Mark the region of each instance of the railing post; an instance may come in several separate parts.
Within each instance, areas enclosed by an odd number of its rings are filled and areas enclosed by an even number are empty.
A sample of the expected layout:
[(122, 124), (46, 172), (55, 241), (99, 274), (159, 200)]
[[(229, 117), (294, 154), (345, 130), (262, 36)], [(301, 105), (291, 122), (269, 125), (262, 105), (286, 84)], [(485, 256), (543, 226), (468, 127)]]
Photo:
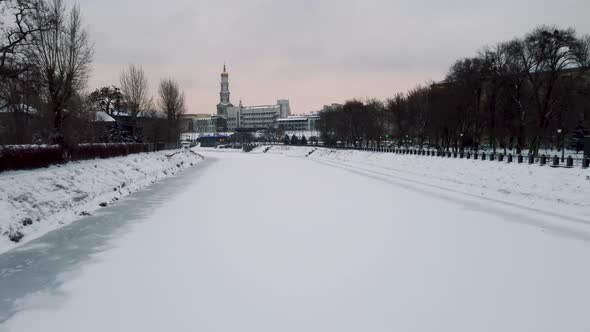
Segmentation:
[(486, 156), (485, 152), (482, 152), (481, 158), (482, 162), (484, 160), (486, 160)]
[(547, 159), (545, 155), (543, 155), (545, 154), (541, 155), (540, 160), (540, 165), (542, 166), (546, 165), (546, 159)]
[(559, 166), (559, 157), (556, 155), (554, 155), (552, 164), (554, 165), (552, 166)]
[(512, 163), (513, 161), (513, 155), (511, 154), (510, 153), (507, 157), (507, 161), (508, 163)]
[(533, 156), (532, 154), (528, 156), (528, 163), (530, 164), (534, 164), (535, 160), (534, 154)]
[(566, 162), (566, 166), (570, 168), (573, 167), (573, 158), (570, 156), (569, 155)]

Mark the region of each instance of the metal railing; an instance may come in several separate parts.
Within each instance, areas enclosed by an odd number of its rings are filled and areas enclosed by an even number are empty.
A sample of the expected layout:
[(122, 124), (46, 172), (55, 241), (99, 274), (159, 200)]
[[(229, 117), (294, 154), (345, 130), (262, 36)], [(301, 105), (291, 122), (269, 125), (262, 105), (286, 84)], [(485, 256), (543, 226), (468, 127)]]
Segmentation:
[(561, 167), (572, 168), (578, 166), (585, 168), (590, 168), (590, 157), (574, 158), (571, 155), (563, 159), (556, 155), (552, 156), (543, 154), (536, 157), (532, 155), (493, 153), (466, 151), (448, 151), (428, 149), (404, 148), (389, 148), (383, 147), (379, 148), (375, 147), (371, 148), (338, 146), (319, 146), (339, 150), (351, 150), (372, 152), (379, 153), (389, 153), (405, 155), (412, 155), (430, 157), (450, 158), (457, 159), (470, 159), (486, 161), (494, 161), (507, 163), (528, 164), (537, 164), (543, 166), (548, 165), (554, 167)]

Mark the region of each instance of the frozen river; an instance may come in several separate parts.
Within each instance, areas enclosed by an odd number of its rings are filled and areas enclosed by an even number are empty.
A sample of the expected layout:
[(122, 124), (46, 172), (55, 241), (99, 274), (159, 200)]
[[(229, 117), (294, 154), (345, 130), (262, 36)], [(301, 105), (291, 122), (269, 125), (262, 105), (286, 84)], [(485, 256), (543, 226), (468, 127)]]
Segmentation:
[(590, 325), (590, 239), (586, 233), (548, 225), (557, 218), (452, 193), (445, 194), (427, 187), (403, 185), (325, 162), (267, 154), (252, 154), (205, 151), (206, 161), (175, 177), (169, 178), (94, 214), (0, 256), (0, 331), (414, 331), (586, 331)]

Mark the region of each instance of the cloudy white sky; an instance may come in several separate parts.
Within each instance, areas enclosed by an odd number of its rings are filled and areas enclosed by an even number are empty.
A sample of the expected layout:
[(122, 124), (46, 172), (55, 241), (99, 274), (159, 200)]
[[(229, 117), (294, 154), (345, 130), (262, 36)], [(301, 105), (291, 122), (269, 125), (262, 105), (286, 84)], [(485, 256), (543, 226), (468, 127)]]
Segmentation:
[(93, 75), (89, 83), (89, 89), (104, 85), (117, 84), (120, 71), (129, 63), (141, 64), (148, 74), (153, 91), (161, 78), (172, 77), (180, 82), (186, 93), (189, 113), (214, 113), (219, 91), (219, 74), (225, 60), (229, 64), (231, 100), (236, 104), (241, 97), (246, 105), (274, 103), (277, 98), (290, 98), (293, 113), (302, 113), (318, 109), (323, 105), (348, 99), (372, 97), (385, 98), (424, 82), (443, 78), (448, 68), (456, 59), (472, 55), (482, 46), (524, 35), (536, 25), (553, 24), (563, 27), (570, 26), (585, 34), (590, 33), (590, 0), (486, 0), (420, 0), (408, 1), (386, 0), (78, 0), (96, 49)]

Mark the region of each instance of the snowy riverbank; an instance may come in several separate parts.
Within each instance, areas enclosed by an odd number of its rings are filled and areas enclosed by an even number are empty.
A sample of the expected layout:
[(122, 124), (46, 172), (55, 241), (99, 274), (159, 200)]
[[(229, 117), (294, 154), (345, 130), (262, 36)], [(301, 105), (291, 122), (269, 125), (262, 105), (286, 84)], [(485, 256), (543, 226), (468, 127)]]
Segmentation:
[(513, 206), (534, 210), (538, 212), (557, 213), (573, 217), (578, 220), (590, 222), (590, 200), (588, 196), (590, 189), (590, 170), (577, 167), (570, 169), (545, 166), (489, 161), (459, 159), (346, 150), (337, 150), (325, 148), (282, 146), (264, 146), (256, 148), (253, 152), (279, 153), (292, 157), (307, 157), (313, 160), (373, 177), (377, 177), (392, 181), (398, 181), (415, 186), (448, 193), (467, 195), (507, 203), (506, 208)]
[(122, 157), (81, 161), (34, 170), (12, 171), (0, 173), (0, 253), (36, 238), (47, 232), (60, 227), (110, 204), (163, 178), (173, 175), (202, 160), (201, 156), (191, 151), (183, 150), (135, 154)]

